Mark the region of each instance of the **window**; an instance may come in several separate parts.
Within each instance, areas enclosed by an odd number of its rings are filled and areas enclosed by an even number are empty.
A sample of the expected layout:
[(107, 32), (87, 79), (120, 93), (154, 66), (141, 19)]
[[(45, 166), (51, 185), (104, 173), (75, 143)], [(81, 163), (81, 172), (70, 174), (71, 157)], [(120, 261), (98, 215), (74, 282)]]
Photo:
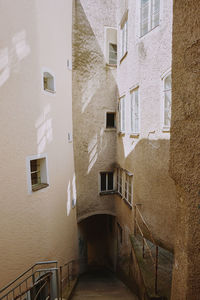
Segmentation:
[(100, 188), (101, 192), (109, 191), (113, 191), (113, 172), (101, 172), (100, 175), (100, 181), (101, 179)]
[(55, 93), (55, 87), (54, 76), (52, 75), (48, 72), (43, 72), (43, 87), (44, 91), (50, 92), (51, 93)]
[(106, 63), (110, 65), (117, 65), (117, 29), (115, 28), (105, 27), (105, 51)]
[(107, 113), (106, 116), (106, 128), (115, 128), (115, 113)]
[(123, 170), (120, 168), (118, 168), (117, 171), (117, 189), (118, 193), (122, 196), (123, 190)]
[(45, 188), (49, 186), (47, 171), (47, 156), (45, 155), (37, 155), (29, 157), (28, 156), (27, 160), (28, 188), (30, 193)]
[(131, 133), (135, 133), (138, 134), (140, 129), (139, 127), (140, 123), (139, 106), (139, 101), (138, 88), (131, 92), (131, 111), (130, 109), (131, 115), (131, 119), (130, 117), (131, 123)]
[(163, 117), (163, 121), (164, 119), (163, 125), (164, 129), (168, 129), (170, 128), (171, 118), (171, 74), (169, 74), (163, 79), (164, 83), (164, 103), (163, 108), (164, 106)]
[(132, 205), (132, 175), (130, 175), (126, 173), (125, 176), (125, 199), (128, 203)]
[(120, 98), (119, 103), (119, 128), (120, 132), (125, 132), (125, 96), (124, 96)]
[(160, 13), (160, 0), (141, 0), (141, 36), (145, 35), (148, 32), (154, 28), (159, 25)]
[(123, 23), (122, 22), (121, 29), (121, 58), (123, 58), (123, 56), (127, 53), (128, 35), (128, 22), (127, 17)]

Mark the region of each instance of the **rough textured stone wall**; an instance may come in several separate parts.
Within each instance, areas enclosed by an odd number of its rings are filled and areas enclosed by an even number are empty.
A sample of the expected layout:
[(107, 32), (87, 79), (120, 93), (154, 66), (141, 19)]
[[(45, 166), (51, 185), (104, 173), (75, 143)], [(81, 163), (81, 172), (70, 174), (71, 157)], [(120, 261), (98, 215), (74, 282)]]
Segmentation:
[(117, 92), (115, 76), (117, 70), (107, 67), (104, 55), (104, 26), (115, 26), (115, 1), (99, 1), (75, 0), (74, 5), (73, 49), (73, 117), (74, 115), (73, 127), (75, 158), (78, 204), (78, 220), (96, 213), (114, 213), (114, 196), (110, 195), (102, 196), (99, 195), (100, 181), (99, 172), (104, 171), (112, 171), (116, 158), (116, 130), (109, 130), (105, 128), (106, 122), (106, 111), (116, 111), (116, 106)]
[(198, 300), (200, 293), (200, 225), (200, 203), (199, 199), (200, 165), (200, 91), (199, 81), (200, 77), (200, 37), (199, 33), (200, 23), (200, 14), (199, 1), (195, 0), (186, 1), (176, 0), (174, 3), (173, 31), (172, 70), (173, 70), (172, 77), (173, 82), (172, 91), (173, 98), (172, 105), (172, 124), (170, 150), (170, 169), (171, 175), (175, 182), (177, 193), (176, 239), (175, 252), (175, 263), (173, 277), (172, 300)]
[[(171, 69), (172, 25), (172, 1), (161, 1), (160, 18), (160, 24), (155, 28), (142, 37), (140, 37), (140, 12), (139, 1), (118, 1), (117, 22), (119, 25), (126, 9), (128, 9), (128, 52), (126, 56), (119, 64), (117, 74), (118, 87), (120, 96), (126, 94), (126, 102), (130, 104), (130, 89), (139, 86), (140, 118), (140, 134), (136, 136), (130, 134), (130, 107), (127, 103), (126, 118), (126, 123), (127, 129), (124, 135), (118, 135), (117, 144), (117, 163), (123, 168), (133, 174), (133, 204), (140, 203), (143, 216), (149, 225), (155, 238), (162, 246), (169, 249), (173, 250), (174, 240), (175, 212), (175, 202), (176, 196), (174, 183), (168, 174), (169, 164), (169, 145), (170, 133), (163, 130), (162, 123), (163, 85), (162, 75)], [(117, 214), (124, 224), (128, 226), (131, 232), (133, 228), (129, 219), (133, 220), (133, 213), (122, 199), (118, 197)], [(120, 34), (118, 44), (120, 49)]]

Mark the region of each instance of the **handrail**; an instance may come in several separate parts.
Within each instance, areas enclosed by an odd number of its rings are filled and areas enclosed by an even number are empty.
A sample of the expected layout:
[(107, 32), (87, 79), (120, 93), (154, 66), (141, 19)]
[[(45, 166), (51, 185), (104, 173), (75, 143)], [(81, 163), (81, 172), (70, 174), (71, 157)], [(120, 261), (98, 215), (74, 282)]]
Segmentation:
[[(135, 209), (135, 213), (134, 215), (135, 221), (135, 226), (134, 230), (136, 235), (136, 229), (138, 228), (142, 237), (143, 243), (143, 258), (145, 258), (145, 248), (144, 246), (146, 245), (148, 251), (155, 268), (155, 287), (154, 285), (155, 294), (157, 295), (158, 288), (157, 284), (158, 286), (158, 246), (153, 237), (152, 233), (143, 216), (138, 207), (138, 203), (134, 205)], [(155, 260), (153, 257), (152, 251), (149, 246), (147, 242), (144, 234), (138, 222), (137, 217), (137, 211), (143, 223), (147, 229), (149, 233), (152, 242), (156, 247), (156, 251)]]

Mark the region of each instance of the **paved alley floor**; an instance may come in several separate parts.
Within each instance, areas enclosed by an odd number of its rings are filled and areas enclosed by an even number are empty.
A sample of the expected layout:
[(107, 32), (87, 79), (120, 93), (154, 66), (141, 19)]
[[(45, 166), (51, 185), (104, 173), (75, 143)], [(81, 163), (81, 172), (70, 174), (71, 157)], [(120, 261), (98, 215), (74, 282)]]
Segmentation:
[(99, 299), (108, 300), (116, 300), (120, 299), (127, 300), (138, 300), (138, 298), (132, 294), (132, 292), (119, 280), (111, 273), (106, 271), (93, 271), (93, 272), (82, 275), (80, 278), (73, 295), (72, 300), (101, 300)]

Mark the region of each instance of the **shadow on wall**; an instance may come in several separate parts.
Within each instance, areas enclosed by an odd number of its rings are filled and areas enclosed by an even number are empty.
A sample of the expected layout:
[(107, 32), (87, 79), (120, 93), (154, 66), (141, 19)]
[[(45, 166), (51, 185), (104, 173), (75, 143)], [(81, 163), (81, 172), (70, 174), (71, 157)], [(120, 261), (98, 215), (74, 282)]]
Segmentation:
[[(99, 44), (98, 40), (105, 37), (98, 35), (91, 26), (87, 14), (82, 5), (81, 0), (74, 1), (75, 6), (74, 13), (73, 44), (73, 117), (74, 138), (75, 160), (75, 167), (77, 178), (78, 210), (78, 215), (82, 215), (90, 211), (94, 212), (98, 209), (100, 210), (104, 209), (113, 212), (114, 207), (112, 201), (102, 201), (103, 197), (101, 198), (97, 196), (99, 191), (98, 182), (98, 172), (101, 171), (111, 170), (116, 160), (116, 132), (105, 132), (105, 123), (106, 111), (116, 112), (116, 100), (118, 97), (118, 93), (115, 75), (116, 71), (107, 67), (103, 52)], [(100, 24), (103, 32), (104, 24)], [(95, 23), (98, 27), (98, 18)]]

